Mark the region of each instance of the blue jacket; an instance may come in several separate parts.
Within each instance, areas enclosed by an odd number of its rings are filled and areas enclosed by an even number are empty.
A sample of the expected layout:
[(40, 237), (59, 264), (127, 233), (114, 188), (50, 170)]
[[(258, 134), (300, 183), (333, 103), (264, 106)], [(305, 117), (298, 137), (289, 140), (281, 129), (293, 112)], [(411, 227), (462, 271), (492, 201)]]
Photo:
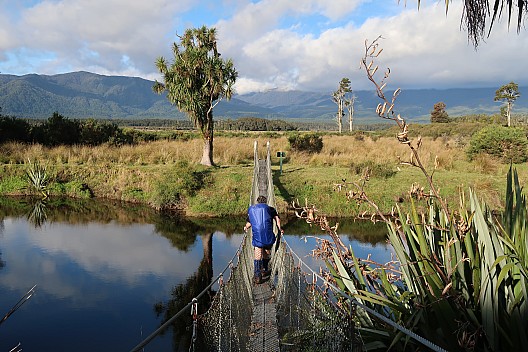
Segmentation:
[(252, 245), (256, 247), (264, 247), (273, 245), (276, 239), (273, 230), (273, 220), (277, 213), (275, 209), (263, 203), (258, 203), (249, 207), (248, 212), (248, 217), (251, 224), (252, 232)]

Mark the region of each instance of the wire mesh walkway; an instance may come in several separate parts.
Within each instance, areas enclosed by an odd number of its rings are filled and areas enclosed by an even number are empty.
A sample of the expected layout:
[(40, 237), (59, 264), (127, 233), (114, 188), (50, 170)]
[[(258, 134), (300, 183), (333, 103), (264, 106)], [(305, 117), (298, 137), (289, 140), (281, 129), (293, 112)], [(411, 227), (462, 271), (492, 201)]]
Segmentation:
[[(257, 352), (272, 352), (279, 351), (279, 339), (277, 325), (276, 302), (272, 285), (269, 280), (261, 284), (252, 284), (252, 294), (253, 308), (250, 333), (250, 350)], [(258, 194), (267, 197), (269, 205), (274, 206), (273, 187), (272, 179), (267, 178), (271, 176), (271, 172), (268, 176), (269, 169), (267, 159), (258, 159), (257, 146), (255, 144), (255, 162), (258, 163), (258, 170), (257, 179), (252, 181), (258, 186)], [(252, 199), (250, 203), (254, 204), (256, 200)], [(277, 229), (275, 231), (277, 235)]]
[(258, 285), (254, 285), (252, 294), (253, 300), (253, 310), (250, 334), (250, 350), (255, 351), (270, 352), (279, 351), (279, 339), (277, 325), (277, 316), (276, 303), (274, 295), (274, 291), (269, 282)]

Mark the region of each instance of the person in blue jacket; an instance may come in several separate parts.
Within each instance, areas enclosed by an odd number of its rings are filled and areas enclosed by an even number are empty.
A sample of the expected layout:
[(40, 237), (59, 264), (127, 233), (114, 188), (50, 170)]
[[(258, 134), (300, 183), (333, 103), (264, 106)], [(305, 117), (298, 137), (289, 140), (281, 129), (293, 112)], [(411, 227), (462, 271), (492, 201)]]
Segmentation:
[(267, 199), (264, 195), (257, 198), (257, 203), (249, 207), (247, 221), (244, 227), (244, 233), (251, 227), (252, 229), (252, 244), (254, 248), (254, 279), (257, 284), (262, 283), (262, 277), (270, 275), (269, 267), (270, 256), (272, 247), (276, 239), (273, 229), (273, 219), (276, 222), (278, 230), (282, 233), (284, 232), (281, 227), (280, 219), (276, 210), (267, 204)]

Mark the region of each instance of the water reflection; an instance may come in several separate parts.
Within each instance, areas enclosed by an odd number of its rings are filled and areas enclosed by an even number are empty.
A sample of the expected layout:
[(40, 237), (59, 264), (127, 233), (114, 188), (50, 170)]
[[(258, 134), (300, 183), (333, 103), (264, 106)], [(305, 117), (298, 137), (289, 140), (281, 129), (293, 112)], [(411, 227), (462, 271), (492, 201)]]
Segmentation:
[[(200, 219), (184, 219), (159, 214), (151, 209), (135, 205), (79, 200), (60, 201), (51, 199), (42, 207), (44, 216), (38, 219), (27, 214), (35, 214), (35, 203), (28, 199), (15, 200), (2, 198), (0, 202), (0, 217), (4, 226), (0, 241), (3, 258), (9, 263), (0, 273), (0, 312), (6, 312), (33, 284), (38, 283), (37, 293), (28, 304), (7, 320), (0, 330), (0, 351), (8, 350), (21, 340), (24, 350), (53, 350), (100, 351), (129, 350), (147, 334), (156, 329), (161, 322), (154, 309), (155, 304), (172, 296), (178, 304), (199, 292), (210, 282), (214, 270), (222, 270), (213, 266), (213, 240), (221, 264), (225, 265), (224, 257), (233, 255), (241, 238), (234, 234), (234, 229), (243, 219), (207, 223)], [(176, 337), (172, 333), (149, 344), (150, 350), (170, 350)]]
[[(328, 218), (331, 225), (338, 224), (339, 226), (337, 231), (340, 236), (344, 236), (350, 240), (373, 244), (374, 245), (386, 242), (387, 228), (385, 224), (381, 222), (373, 223), (369, 221), (355, 221), (353, 218), (337, 219)], [(288, 225), (288, 233), (294, 235), (300, 236), (309, 235), (321, 235), (322, 231), (317, 225), (311, 225), (302, 220), (290, 222)]]
[(44, 199), (35, 199), (31, 211), (28, 213), (27, 218), (29, 222), (33, 224), (36, 228), (40, 227), (45, 223), (47, 219), (46, 204), (46, 200)]
[[(213, 233), (202, 234), (203, 258), (197, 271), (183, 283), (174, 287), (171, 293), (171, 297), (167, 303), (160, 302), (156, 304), (155, 308), (158, 315), (163, 315), (163, 322), (167, 321), (176, 314), (210, 285), (213, 277), (212, 254), (212, 243)], [(191, 330), (192, 320), (191, 315), (187, 312), (173, 323), (173, 345), (175, 351), (188, 351), (191, 343), (192, 335)], [(207, 310), (215, 293), (213, 290), (209, 289), (210, 290), (198, 300), (198, 312), (201, 314)]]
[[(30, 199), (0, 198), (0, 314), (8, 311), (29, 288), (38, 283), (36, 295), (0, 327), (0, 351), (8, 350), (21, 341), (24, 350), (49, 350), (104, 351), (129, 350), (188, 303), (210, 283), (215, 274), (223, 270), (236, 251), (242, 239), (243, 217), (215, 219), (185, 218), (160, 214), (148, 207), (111, 201), (47, 199), (45, 203)], [(363, 224), (343, 221), (339, 232), (355, 247), (355, 251), (380, 249), (379, 253), (385, 253), (384, 240), (386, 231), (384, 225), (366, 228)], [(146, 350), (187, 350), (191, 334), (187, 328), (192, 325), (190, 314), (185, 314), (171, 329), (148, 345)], [(289, 221), (285, 218), (284, 225), (288, 241), (299, 255), (308, 256), (315, 243), (301, 239), (308, 234), (320, 236), (322, 232), (301, 221)], [(199, 304), (200, 313), (204, 311), (215, 293), (212, 289)]]

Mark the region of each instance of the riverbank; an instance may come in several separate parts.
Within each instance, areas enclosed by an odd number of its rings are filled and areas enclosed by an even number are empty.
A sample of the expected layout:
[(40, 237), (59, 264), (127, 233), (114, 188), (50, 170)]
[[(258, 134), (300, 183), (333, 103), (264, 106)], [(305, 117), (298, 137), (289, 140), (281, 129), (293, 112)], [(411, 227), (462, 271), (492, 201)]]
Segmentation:
[[(399, 164), (398, 158), (405, 162), (409, 154), (408, 148), (398, 143), (395, 137), (363, 134), (345, 135), (328, 134), (323, 136), (323, 150), (317, 154), (308, 154), (291, 151), (286, 135), (277, 134), (246, 134), (215, 137), (214, 159), (218, 166), (209, 169), (198, 164), (202, 149), (202, 141), (198, 138), (183, 138), (179, 140), (145, 142), (134, 146), (82, 146), (46, 148), (41, 145), (3, 144), (0, 156), (0, 195), (24, 195), (34, 192), (26, 174), (37, 163), (45, 169), (45, 191), (51, 195), (85, 198), (94, 197), (146, 204), (154, 208), (180, 211), (190, 216), (220, 216), (244, 214), (248, 206), (253, 168), (253, 144), (256, 139), (260, 146), (259, 153), (264, 157), (266, 141), (270, 140), (277, 208), (281, 214), (292, 213), (291, 204), (294, 199), (303, 204), (315, 205), (320, 212), (330, 216), (352, 216), (372, 211), (364, 204), (357, 204), (353, 199), (347, 200), (346, 192), (354, 189), (349, 182), (358, 182), (367, 168), (371, 171), (364, 191), (385, 213), (389, 213), (397, 203), (405, 209), (411, 188), (428, 190), (423, 174), (416, 168)], [(452, 204), (458, 204), (459, 189), (466, 191), (471, 187), (491, 208), (502, 208), (508, 166), (483, 156), (471, 162), (467, 160), (464, 149), (467, 143), (458, 136), (451, 138), (423, 138), (422, 160), (428, 170), (434, 173), (434, 179), (442, 195)], [(522, 184), (528, 174), (526, 165), (516, 165)], [(286, 153), (281, 172), (280, 160), (275, 155), (279, 150)]]

